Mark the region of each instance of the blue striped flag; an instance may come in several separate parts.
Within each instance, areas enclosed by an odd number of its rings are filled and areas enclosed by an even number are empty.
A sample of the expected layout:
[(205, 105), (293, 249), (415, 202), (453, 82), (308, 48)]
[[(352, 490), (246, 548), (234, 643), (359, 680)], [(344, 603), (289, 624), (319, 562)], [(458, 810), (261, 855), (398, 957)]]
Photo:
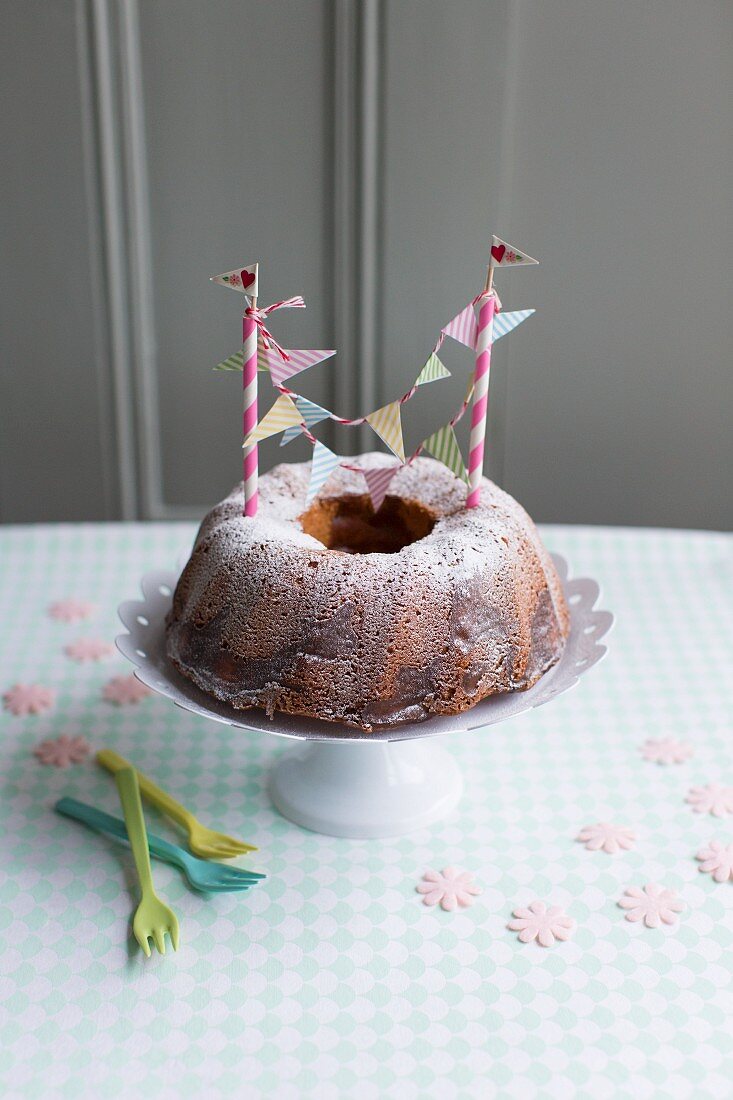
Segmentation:
[[(317, 424), (330, 417), (329, 411), (301, 396), (297, 396), (294, 400), (305, 424), (309, 428)], [(300, 426), (294, 426), (284, 431), (281, 441), (280, 446), (284, 446), (299, 435), (301, 430)]]
[(506, 313), (502, 312), (495, 314), (493, 326), (493, 342), (508, 334), (534, 313), (534, 308)]
[(341, 459), (326, 447), (320, 441), (316, 441), (313, 452), (310, 480), (306, 500), (306, 506), (310, 505), (320, 489), (333, 471), (340, 463)]

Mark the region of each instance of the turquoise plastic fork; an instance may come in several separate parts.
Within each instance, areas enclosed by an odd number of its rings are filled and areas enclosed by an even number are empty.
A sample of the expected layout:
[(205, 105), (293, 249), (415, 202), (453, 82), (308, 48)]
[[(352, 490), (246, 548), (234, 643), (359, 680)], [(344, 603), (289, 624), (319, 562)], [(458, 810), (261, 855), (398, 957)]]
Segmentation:
[[(189, 882), (195, 889), (206, 893), (244, 891), (267, 877), (263, 874), (199, 859), (178, 846), (147, 832), (150, 855), (157, 859), (175, 866), (182, 870)], [(60, 814), (78, 821), (97, 831), (102, 832), (129, 843), (127, 831), (123, 821), (91, 806), (65, 796), (57, 802), (54, 809)]]

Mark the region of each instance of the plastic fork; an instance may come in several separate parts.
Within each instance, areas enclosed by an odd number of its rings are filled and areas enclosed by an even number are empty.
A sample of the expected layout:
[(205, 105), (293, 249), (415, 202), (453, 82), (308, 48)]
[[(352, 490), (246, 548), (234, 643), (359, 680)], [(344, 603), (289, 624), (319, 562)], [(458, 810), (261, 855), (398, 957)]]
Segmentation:
[(142, 896), (133, 920), (133, 932), (138, 942), (147, 956), (151, 955), (149, 940), (153, 940), (160, 954), (165, 954), (165, 934), (169, 935), (174, 950), (178, 949), (179, 935), (179, 925), (175, 913), (157, 897), (154, 888), (150, 863), (147, 837), (136, 773), (133, 767), (124, 767), (116, 773), (115, 778), (122, 806), (129, 839), (141, 888)]
[[(183, 871), (188, 881), (195, 889), (207, 893), (241, 891), (246, 890), (266, 878), (264, 874), (201, 860), (173, 844), (148, 832), (148, 844), (150, 855), (157, 859), (178, 867)], [(58, 813), (78, 821), (96, 830), (129, 843), (129, 838), (124, 822), (96, 808), (65, 796), (57, 802), (54, 808)]]
[[(137, 776), (140, 792), (145, 799), (160, 810), (187, 831), (190, 850), (196, 855), (204, 859), (226, 859), (252, 851), (257, 851), (256, 847), (239, 840), (203, 826), (193, 814), (166, 792), (157, 786), (147, 777), (138, 771)], [(112, 750), (104, 749), (97, 754), (96, 761), (113, 774), (126, 767), (134, 767), (130, 763)]]

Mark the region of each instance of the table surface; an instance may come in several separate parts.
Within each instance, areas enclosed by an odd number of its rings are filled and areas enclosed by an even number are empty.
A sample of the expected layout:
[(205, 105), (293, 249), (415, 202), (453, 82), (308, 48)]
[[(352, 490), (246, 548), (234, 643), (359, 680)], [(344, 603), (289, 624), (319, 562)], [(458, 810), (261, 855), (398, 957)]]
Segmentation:
[[(2, 767), (0, 815), (0, 1090), (5, 1097), (236, 1096), (271, 1098), (566, 1097), (729, 1097), (733, 1086), (733, 885), (699, 873), (694, 854), (711, 838), (733, 843), (733, 819), (694, 814), (684, 800), (690, 787), (715, 782), (732, 785), (733, 540), (725, 534), (546, 526), (546, 545), (568, 557), (571, 575), (593, 575), (617, 620), (606, 659), (565, 696), (501, 725), (444, 741), (463, 769), (467, 789), (458, 809), (441, 823), (397, 840), (337, 840), (303, 831), (276, 815), (265, 792), (268, 766), (287, 747), (280, 740), (208, 722), (153, 696), (135, 706), (115, 707), (101, 699), (105, 681), (131, 671), (121, 656), (80, 665), (63, 654), (64, 644), (85, 637), (114, 638), (118, 602), (138, 594), (141, 574), (184, 561), (194, 533), (192, 524), (128, 524), (0, 528), (0, 690), (17, 682), (45, 684), (58, 692), (54, 711), (24, 718), (0, 712)], [(41, 766), (31, 754), (36, 743), (65, 732), (83, 734), (95, 748), (114, 746), (206, 820), (259, 845), (253, 865), (269, 873), (266, 884), (242, 896), (197, 897), (172, 867), (154, 865), (155, 885), (180, 916), (180, 951), (145, 959), (130, 935), (136, 883), (129, 851), (52, 813), (53, 801), (66, 794), (119, 814), (114, 783), (90, 761), (64, 770)], [(513, 908), (536, 898), (562, 906), (578, 922), (574, 937), (547, 950), (505, 929)], [(626, 886), (657, 882), (677, 891), (686, 905), (677, 925), (657, 930), (627, 922), (617, 903)], [(424, 906), (414, 888), (426, 869), (449, 865), (471, 870), (483, 891), (471, 908), (452, 913)], [(587, 850), (574, 840), (582, 826), (599, 821), (631, 826), (638, 837), (634, 849), (613, 856)], [(643, 760), (638, 748), (645, 739), (670, 736), (691, 743), (695, 754), (686, 763), (664, 767)], [(67, 625), (47, 617), (48, 603), (69, 597), (92, 600), (99, 610), (88, 622)], [(150, 811), (154, 830), (177, 839), (164, 820)]]

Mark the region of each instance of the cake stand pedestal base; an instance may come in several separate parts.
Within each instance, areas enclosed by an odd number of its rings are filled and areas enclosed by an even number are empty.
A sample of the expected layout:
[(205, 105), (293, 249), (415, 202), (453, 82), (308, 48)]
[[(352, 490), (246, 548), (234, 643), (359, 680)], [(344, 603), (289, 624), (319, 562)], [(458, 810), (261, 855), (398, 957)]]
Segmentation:
[(285, 752), (272, 768), (269, 785), (271, 798), (278, 811), (292, 822), (311, 830), (333, 836), (369, 839), (401, 835), (428, 825), (448, 814), (459, 801), (464, 786), (458, 766), (450, 755), (430, 740), (397, 742), (333, 742), (307, 741)]

